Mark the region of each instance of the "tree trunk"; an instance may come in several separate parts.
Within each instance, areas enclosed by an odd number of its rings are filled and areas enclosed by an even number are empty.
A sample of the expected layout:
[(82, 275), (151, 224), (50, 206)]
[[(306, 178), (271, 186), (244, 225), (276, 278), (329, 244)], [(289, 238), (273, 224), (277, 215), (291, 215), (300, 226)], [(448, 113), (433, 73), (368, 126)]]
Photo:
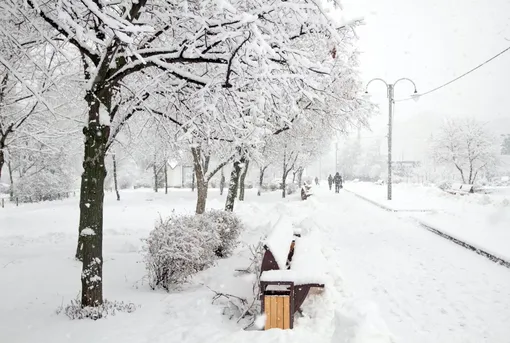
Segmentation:
[(285, 198), (286, 196), (286, 186), (287, 168), (287, 157), (286, 150), (284, 150), (283, 162), (283, 166), (282, 183), (282, 198)]
[(458, 169), (461, 175), (462, 181), (464, 183), (466, 183), (464, 173), (462, 168), (461, 168), (455, 163), (456, 168)]
[(165, 194), (168, 194), (168, 180), (167, 167), (167, 163), (165, 159), (164, 170), (164, 174), (165, 190)]
[(102, 254), (103, 236), (103, 217), (104, 183), (106, 172), (105, 164), (106, 146), (110, 132), (110, 126), (100, 125), (99, 116), (99, 101), (95, 95), (87, 94), (86, 100), (89, 106), (89, 117), (88, 126), (82, 130), (85, 137), (83, 171), (81, 180), (79, 236), (76, 258), (83, 260), (81, 277), (82, 289), (82, 307), (103, 305), (102, 281), (103, 258)]
[(208, 192), (208, 183), (202, 180), (197, 180), (197, 199), (196, 210), (196, 214), (203, 214), (205, 211)]
[(300, 168), (298, 172), (298, 184), (301, 189), (302, 186), (302, 177), (304, 170), (303, 168)]
[(194, 191), (195, 187), (195, 168), (193, 168), (192, 179), (191, 188), (192, 192)]
[(153, 171), (154, 181), (154, 191), (157, 192), (158, 192), (158, 181), (157, 170), (156, 159), (156, 155), (154, 155)]
[(257, 194), (258, 196), (262, 196), (261, 195), (263, 184), (264, 177), (265, 171), (267, 167), (262, 167), (260, 168), (259, 181), (259, 188)]
[(287, 173), (285, 172), (283, 173), (282, 182), (282, 198), (286, 198), (286, 183)]
[(11, 161), (11, 156), (9, 156), (9, 160), (7, 162), (8, 169), (10, 182), (10, 191), (9, 189), (10, 200), (11, 202), (14, 201), (14, 184), (12, 172)]
[(223, 167), (221, 170), (220, 185), (219, 184), (220, 188), (220, 195), (223, 195), (224, 185), (225, 187), (225, 180)]
[(1, 181), (3, 167), (5, 162), (4, 152), (3, 148), (0, 148), (0, 179)]
[(225, 211), (229, 211), (232, 212), (234, 208), (235, 200), (237, 193), (241, 171), (241, 166), (240, 166), (243, 161), (242, 157), (241, 160), (233, 162), (233, 168), (231, 174), (230, 180), (227, 197), (225, 207)]
[(117, 170), (117, 166), (116, 161), (115, 154), (112, 154), (113, 168), (113, 175), (115, 192), (116, 192), (117, 201), (120, 201), (120, 194), (118, 189)]
[(245, 179), (248, 171), (249, 165), (249, 160), (246, 160), (242, 172), (240, 176), (240, 182), (239, 201), (244, 201), (245, 193)]
[(191, 148), (193, 159), (193, 168), (194, 172), (193, 175), (192, 190), (194, 189), (195, 179), (196, 176), (197, 193), (196, 214), (204, 214), (206, 205), (208, 190), (208, 182), (205, 178), (204, 168), (209, 167), (202, 165), (201, 157), (201, 152), (200, 148)]

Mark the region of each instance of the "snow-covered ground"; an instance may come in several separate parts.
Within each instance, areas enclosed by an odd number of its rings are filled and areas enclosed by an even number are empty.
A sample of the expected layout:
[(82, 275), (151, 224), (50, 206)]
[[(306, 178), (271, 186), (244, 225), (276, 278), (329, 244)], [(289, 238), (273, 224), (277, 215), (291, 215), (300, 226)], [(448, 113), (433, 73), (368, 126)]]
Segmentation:
[(420, 185), (408, 184), (393, 184), (393, 197), (391, 201), (386, 200), (386, 185), (378, 185), (366, 182), (350, 182), (345, 185), (346, 190), (352, 191), (389, 209), (400, 211), (410, 211), (411, 215), (424, 224), (432, 227), (510, 262), (510, 188), (500, 188), (495, 190), (490, 194), (479, 194), (453, 195), (442, 191), (438, 188)]
[[(233, 257), (218, 262), (216, 266), (198, 274), (191, 282), (170, 293), (150, 290), (144, 279), (145, 271), (140, 253), (141, 239), (146, 237), (159, 216), (166, 217), (173, 209), (177, 212), (193, 212), (195, 196), (190, 190), (173, 190), (167, 195), (146, 190), (122, 191), (122, 201), (116, 202), (112, 193), (107, 193), (105, 201), (104, 257), (104, 294), (107, 299), (135, 303), (139, 308), (132, 314), (121, 313), (98, 321), (82, 320), (71, 321), (63, 314), (57, 315), (55, 311), (77, 297), (80, 287), (81, 264), (73, 259), (77, 235), (78, 211), (77, 197), (60, 201), (7, 207), (0, 212), (0, 342), (18, 343), (31, 342), (55, 343), (66, 342), (82, 343), (99, 342), (166, 342), (346, 342), (391, 342), (391, 337), (374, 304), (367, 301), (359, 301), (349, 290), (348, 282), (341, 277), (333, 245), (324, 245), (323, 252), (330, 260), (330, 275), (333, 281), (322, 295), (310, 296), (304, 306), (305, 316), (297, 319), (294, 330), (244, 331), (242, 326), (222, 315), (224, 307), (220, 302), (211, 303), (214, 294), (210, 289), (244, 297), (252, 294), (252, 278), (236, 276), (235, 269), (248, 267), (250, 254), (248, 244), (256, 244), (282, 212), (290, 215), (293, 221), (317, 233), (323, 242), (329, 241), (331, 233), (316, 223), (317, 215), (330, 205), (320, 205), (318, 198), (305, 202), (299, 201), (296, 193), (283, 202), (278, 192), (256, 196), (253, 190), (248, 191), (246, 204), (237, 204), (236, 211), (248, 226), (241, 238), (242, 242)], [(222, 208), (224, 203), (217, 190), (210, 190), (209, 207)], [(333, 213), (329, 213), (330, 220), (335, 217)]]
[(347, 192), (342, 192), (338, 195), (331, 193), (323, 196), (320, 202), (329, 204), (326, 211), (333, 212), (336, 220), (324, 216), (323, 222), (330, 234), (327, 244), (336, 250), (330, 260), (335, 260), (345, 279), (360, 297), (375, 302), (391, 331), (396, 335), (399, 342), (466, 342), (509, 342), (510, 332), (510, 270), (432, 233), (419, 227), (406, 213), (392, 213), (379, 208)]
[[(99, 321), (81, 320), (70, 321), (64, 314), (56, 315), (55, 310), (77, 296), (79, 289), (80, 264), (73, 259), (78, 217), (77, 199), (9, 207), (0, 212), (0, 342), (18, 343), (31, 342), (88, 342), (191, 342), (334, 342), (347, 343), (414, 342), (476, 342), (507, 343), (510, 335), (510, 270), (423, 229), (408, 214), (387, 212), (347, 192), (336, 194), (322, 186), (307, 202), (299, 201), (296, 193), (283, 202), (278, 191), (257, 197), (251, 189), (244, 204), (237, 204), (236, 211), (248, 225), (234, 256), (199, 274), (189, 283), (170, 293), (150, 290), (143, 277), (145, 273), (139, 250), (157, 218), (168, 215), (173, 209), (178, 212), (193, 212), (195, 195), (190, 190), (172, 190), (169, 195), (143, 190), (122, 192), (122, 201), (118, 202), (108, 192), (105, 203), (105, 239), (104, 292), (107, 299), (134, 303), (140, 306), (133, 314), (122, 313)], [(305, 316), (297, 319), (294, 330), (244, 331), (242, 326), (222, 315), (222, 303), (211, 304), (213, 294), (210, 289), (245, 297), (250, 295), (252, 279), (235, 275), (234, 269), (246, 267), (250, 256), (247, 245), (257, 243), (282, 213), (291, 217), (294, 223), (317, 234), (333, 280), (322, 295), (310, 296), (304, 306)], [(224, 200), (215, 189), (210, 191), (209, 207), (222, 208)]]

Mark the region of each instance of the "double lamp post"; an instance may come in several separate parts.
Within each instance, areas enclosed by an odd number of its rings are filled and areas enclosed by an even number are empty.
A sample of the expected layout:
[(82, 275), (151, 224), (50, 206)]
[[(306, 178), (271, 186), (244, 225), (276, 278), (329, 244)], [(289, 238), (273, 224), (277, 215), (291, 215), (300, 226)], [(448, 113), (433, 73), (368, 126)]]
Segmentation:
[(401, 81), (408, 81), (413, 85), (414, 89), (414, 95), (413, 97), (416, 101), (418, 98), (417, 89), (415, 83), (411, 80), (407, 78), (403, 78), (399, 79), (392, 84), (387, 82), (380, 78), (373, 78), (367, 85), (365, 94), (368, 94), (368, 88), (371, 83), (375, 81), (379, 81), (385, 84), (387, 89), (387, 95), (389, 103), (389, 107), (388, 134), (388, 169), (387, 192), (387, 199), (392, 201), (392, 130), (393, 114), (394, 102), (395, 104), (394, 95), (394, 89), (397, 84)]

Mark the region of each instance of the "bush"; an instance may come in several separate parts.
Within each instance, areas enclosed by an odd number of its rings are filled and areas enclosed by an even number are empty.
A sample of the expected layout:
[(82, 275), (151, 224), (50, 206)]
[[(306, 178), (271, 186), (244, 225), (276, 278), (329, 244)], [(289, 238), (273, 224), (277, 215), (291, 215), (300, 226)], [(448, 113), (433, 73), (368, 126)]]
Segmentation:
[(452, 185), (452, 183), (451, 182), (447, 180), (444, 180), (438, 183), (438, 188), (439, 188), (444, 191), (451, 189)]
[(131, 303), (127, 303), (114, 301), (113, 302), (105, 299), (102, 305), (97, 307), (82, 307), (80, 299), (79, 298), (75, 300), (71, 300), (71, 304), (66, 306), (65, 309), (63, 306), (59, 307), (56, 311), (57, 314), (65, 313), (67, 317), (73, 320), (90, 319), (95, 320), (108, 317), (110, 315), (115, 316), (117, 312), (121, 312), (130, 313), (134, 312), (137, 308), (136, 304)]
[(279, 189), (281, 189), (281, 185), (277, 183), (276, 183), (273, 182), (268, 185), (270, 191), (275, 191)]
[(220, 210), (211, 210), (201, 215), (201, 219), (213, 225), (215, 230), (221, 242), (215, 250), (215, 255), (221, 258), (230, 256), (237, 245), (240, 232), (243, 228), (243, 224), (240, 220), (234, 213)]
[(19, 179), (14, 189), (16, 198), (17, 196), (20, 202), (34, 202), (41, 201), (56, 200), (67, 196), (68, 192), (72, 189), (73, 179), (71, 174), (62, 169), (51, 169), (47, 170), (44, 170), (39, 173), (26, 175)]
[(286, 193), (290, 195), (291, 194), (295, 193), (297, 191), (298, 187), (295, 183), (290, 183), (286, 185)]
[(219, 245), (219, 239), (214, 233), (210, 225), (206, 227), (201, 227), (202, 221), (191, 215), (174, 216), (164, 220), (161, 219), (149, 236), (144, 247), (146, 268), (148, 269), (149, 285), (154, 289), (160, 287), (168, 290), (171, 285), (183, 282), (195, 273), (204, 269), (213, 264), (214, 260), (214, 248)]
[(230, 255), (235, 247), (242, 225), (239, 219), (232, 213), (217, 210), (213, 210), (200, 215), (175, 215), (165, 220), (161, 220), (145, 241), (144, 250), (144, 260), (148, 271), (149, 285), (154, 289), (160, 287), (169, 290), (172, 285), (184, 282), (192, 275), (211, 266), (218, 257), (225, 257)]

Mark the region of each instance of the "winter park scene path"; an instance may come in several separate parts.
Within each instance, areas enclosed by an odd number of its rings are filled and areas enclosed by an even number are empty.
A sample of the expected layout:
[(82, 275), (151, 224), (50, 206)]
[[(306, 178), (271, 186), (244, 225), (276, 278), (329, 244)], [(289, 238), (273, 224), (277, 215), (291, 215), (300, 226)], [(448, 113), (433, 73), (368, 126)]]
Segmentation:
[(468, 250), (423, 229), (412, 218), (383, 210), (350, 194), (344, 192), (337, 198), (332, 194), (322, 194), (321, 202), (329, 204), (329, 211), (336, 214), (334, 220), (324, 220), (332, 235), (328, 242), (334, 247), (335, 259), (342, 274), (356, 294), (377, 304), (381, 315), (392, 332), (403, 342), (508, 342), (510, 330), (510, 270), (494, 263)]
[[(252, 190), (247, 193), (249, 199), (235, 210), (248, 225), (234, 256), (199, 274), (191, 281), (170, 294), (150, 291), (143, 279), (145, 274), (139, 250), (158, 213), (166, 213), (168, 205), (183, 213), (193, 204), (193, 193), (188, 190), (175, 190), (168, 195), (153, 193), (149, 190), (125, 191), (123, 203), (116, 202), (113, 194), (107, 192), (105, 226), (105, 291), (107, 297), (133, 303), (138, 308), (131, 314), (120, 313), (98, 322), (70, 321), (54, 312), (76, 297), (78, 263), (71, 258), (75, 237), (72, 224), (77, 214), (76, 200), (70, 199), (51, 204), (35, 204), (0, 212), (0, 220), (11, 228), (2, 231), (0, 259), (0, 302), (0, 341), (14, 343), (39, 341), (46, 342), (216, 342), (350, 342), (354, 343), (405, 342), (508, 342), (508, 323), (510, 319), (510, 270), (499, 265), (421, 228), (409, 217), (387, 212), (344, 191), (337, 194), (324, 188), (315, 188), (315, 195), (303, 202), (295, 193), (282, 201), (279, 192), (264, 194), (259, 199)], [(311, 296), (304, 305), (304, 317), (298, 316), (294, 330), (245, 331), (225, 314), (225, 302), (210, 303), (215, 291), (242, 296), (250, 295), (252, 279), (235, 275), (234, 270), (249, 265), (249, 244), (255, 244), (281, 214), (290, 217), (295, 224), (319, 236), (333, 281), (322, 295)], [(221, 207), (222, 200), (214, 191), (209, 202), (211, 208)]]

